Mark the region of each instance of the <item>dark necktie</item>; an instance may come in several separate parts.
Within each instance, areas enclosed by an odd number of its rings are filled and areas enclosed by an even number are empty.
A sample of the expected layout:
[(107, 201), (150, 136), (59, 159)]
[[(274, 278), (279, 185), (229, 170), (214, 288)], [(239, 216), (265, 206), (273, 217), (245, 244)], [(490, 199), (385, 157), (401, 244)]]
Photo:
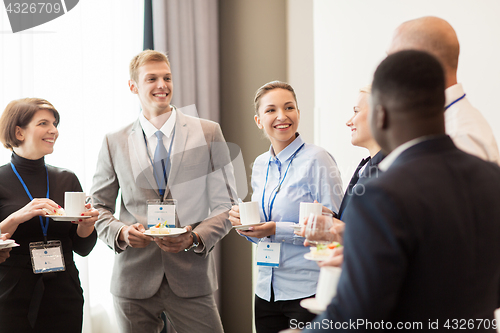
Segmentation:
[(360, 171), (363, 167), (367, 163), (370, 161), (370, 157), (367, 157), (360, 162), (353, 175), (351, 179), (347, 189), (344, 197), (341, 203), (338, 214), (339, 218), (342, 219), (343, 213), (345, 208), (348, 204), (352, 195), (353, 190), (354, 186), (358, 183), (359, 179), (359, 175)]
[(366, 157), (368, 158), (363, 159), (358, 166), (349, 184), (349, 188), (348, 189), (349, 193), (352, 193), (352, 190), (354, 186), (358, 183), (360, 176), (359, 174), (361, 169), (365, 166), (365, 164), (369, 162), (370, 161), (370, 157)]

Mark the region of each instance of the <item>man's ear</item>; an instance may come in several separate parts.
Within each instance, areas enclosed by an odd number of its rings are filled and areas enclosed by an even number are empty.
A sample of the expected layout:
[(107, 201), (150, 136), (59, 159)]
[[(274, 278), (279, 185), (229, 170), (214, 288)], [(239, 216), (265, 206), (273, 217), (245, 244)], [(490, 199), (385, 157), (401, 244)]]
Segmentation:
[(259, 129), (263, 129), (263, 125), (261, 123), (260, 119), (256, 114), (254, 117), (255, 122)]
[(20, 126), (16, 126), (16, 132), (15, 130), (16, 139), (22, 142), (23, 142), (25, 138), (24, 135), (24, 131)]
[(138, 94), (138, 90), (137, 85), (134, 80), (129, 80), (128, 83), (130, 91), (135, 94)]
[(387, 110), (380, 104), (375, 107), (375, 114), (373, 115), (375, 118), (375, 124), (376, 128), (381, 129), (387, 129), (389, 124), (388, 114)]

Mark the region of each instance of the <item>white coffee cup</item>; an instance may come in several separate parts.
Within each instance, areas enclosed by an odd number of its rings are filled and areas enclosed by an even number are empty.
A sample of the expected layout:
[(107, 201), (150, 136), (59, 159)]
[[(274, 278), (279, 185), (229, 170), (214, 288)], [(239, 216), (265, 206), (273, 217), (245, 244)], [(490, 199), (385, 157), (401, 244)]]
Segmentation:
[(321, 268), (315, 297), (319, 307), (326, 308), (336, 294), (338, 282), (341, 274), (341, 268), (338, 267), (326, 266)]
[(240, 219), (242, 225), (244, 225), (260, 223), (260, 217), (258, 203), (253, 201), (251, 202), (245, 202), (239, 203)]
[(299, 224), (304, 224), (304, 221), (309, 217), (311, 213), (315, 215), (321, 215), (322, 213), (322, 205), (321, 203), (301, 202), (300, 203), (299, 220)]
[(90, 196), (87, 196), (85, 192), (65, 192), (64, 207), (65, 212), (67, 216), (74, 217), (79, 216), (86, 211), (85, 205), (86, 199)]

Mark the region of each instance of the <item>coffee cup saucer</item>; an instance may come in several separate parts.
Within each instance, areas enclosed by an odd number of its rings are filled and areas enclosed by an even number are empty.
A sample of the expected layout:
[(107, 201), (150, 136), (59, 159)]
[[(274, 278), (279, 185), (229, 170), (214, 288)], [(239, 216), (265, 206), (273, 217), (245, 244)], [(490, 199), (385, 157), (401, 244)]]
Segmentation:
[(59, 221), (60, 222), (65, 221), (69, 222), (73, 221), (77, 221), (80, 219), (84, 219), (91, 218), (91, 216), (69, 216), (63, 215), (65, 216), (55, 215), (47, 215), (43, 217), (48, 217), (55, 221)]
[(262, 223), (260, 222), (258, 223), (248, 224), (233, 226), (234, 229), (242, 231), (248, 231), (250, 227), (259, 225)]
[(3, 249), (14, 247), (16, 247), (20, 245), (14, 242), (16, 241), (12, 239), (8, 239), (6, 240), (0, 240), (0, 250)]

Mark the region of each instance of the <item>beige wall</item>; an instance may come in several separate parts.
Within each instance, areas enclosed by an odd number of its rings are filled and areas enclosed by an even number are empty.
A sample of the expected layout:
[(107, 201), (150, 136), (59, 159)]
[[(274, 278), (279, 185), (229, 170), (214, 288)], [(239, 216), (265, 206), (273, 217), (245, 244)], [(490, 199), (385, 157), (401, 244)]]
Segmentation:
[[(219, 0), (221, 99), (221, 126), (227, 141), (237, 144), (241, 148), (249, 181), (251, 173), (251, 165), (255, 158), (269, 148), (269, 141), (263, 137), (253, 120), (253, 95), (260, 86), (269, 81), (287, 79), (287, 67), (286, 0)], [(252, 247), (250, 243), (232, 231), (222, 240), (221, 316), (226, 333), (252, 333), (252, 302), (253, 298), (252, 285)], [(250, 195), (245, 199), (250, 200)]]
[(314, 115), (315, 111), (314, 102), (314, 49), (313, 26), (313, 0), (287, 0), (287, 53), (288, 57), (287, 66), (287, 79), (294, 89), (296, 93), (300, 111), (300, 124), (298, 130), (303, 138), (308, 143), (315, 143), (314, 120)]

